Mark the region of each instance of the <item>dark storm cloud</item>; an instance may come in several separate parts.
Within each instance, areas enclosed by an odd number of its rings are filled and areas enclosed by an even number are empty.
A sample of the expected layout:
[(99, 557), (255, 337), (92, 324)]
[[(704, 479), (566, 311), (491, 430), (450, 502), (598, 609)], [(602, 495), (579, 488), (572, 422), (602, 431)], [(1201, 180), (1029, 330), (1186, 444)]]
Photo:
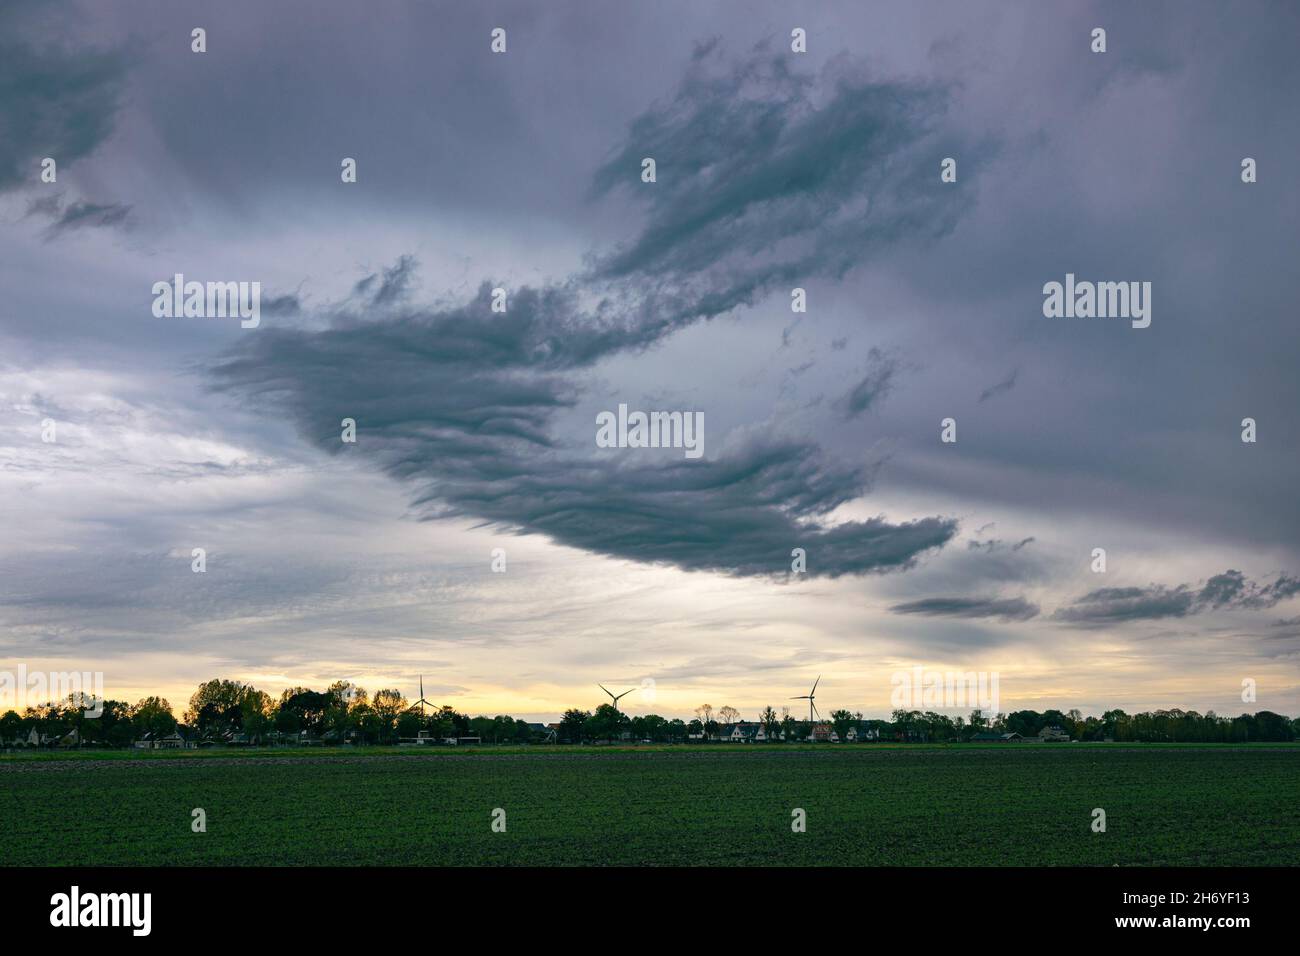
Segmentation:
[[(632, 284), (678, 322), (714, 316), (753, 302), (775, 288), (790, 288), (816, 276), (841, 277), (876, 250), (910, 239), (940, 236), (955, 226), (967, 203), (942, 190), (923, 159), (934, 146), (935, 128), (948, 102), (943, 88), (867, 80), (842, 61), (818, 79), (791, 71), (788, 58), (760, 50), (739, 64), (721, 68), (715, 42), (700, 47), (674, 98), (643, 113), (630, 124), (626, 140), (594, 175), (593, 194), (624, 190), (647, 207), (647, 218), (639, 235), (610, 254), (594, 257), (590, 278)], [(656, 159), (656, 183), (641, 182), (642, 160)]]
[(427, 517), (468, 517), (520, 532), (545, 534), (560, 543), (620, 558), (750, 575), (786, 573), (794, 546), (808, 550), (810, 574), (832, 576), (908, 568), (924, 553), (945, 544), (957, 530), (953, 520), (935, 517), (895, 525), (878, 518), (823, 528), (815, 520), (867, 491), (870, 470), (831, 463), (812, 442), (779, 436), (754, 436), (718, 458), (636, 467), (612, 458), (576, 457), (550, 435), (553, 414), (576, 403), (578, 386), (562, 372), (584, 366), (636, 336), (628, 326), (579, 321), (572, 296), (560, 290), (517, 290), (506, 314), (490, 313), (491, 292), (486, 283), (472, 302), (453, 310), (403, 313), (380, 321), (345, 320), (323, 332), (269, 329), (214, 370), (219, 389), (238, 390), (249, 402), (272, 402), (289, 412), (304, 434), (323, 449), (352, 454), (338, 439), (341, 418), (356, 418), (359, 434), (355, 453), (365, 454), (393, 477), (411, 482), (415, 503)]
[[(314, 443), (338, 452), (340, 419), (357, 419), (359, 452), (414, 488), (415, 502), (428, 517), (466, 517), (615, 557), (747, 575), (788, 573), (794, 546), (808, 550), (808, 574), (832, 576), (904, 569), (954, 536), (956, 521), (936, 516), (895, 525), (878, 518), (830, 526), (817, 521), (868, 490), (871, 468), (834, 463), (810, 440), (753, 434), (705, 460), (629, 465), (626, 456), (579, 457), (552, 436), (554, 414), (576, 404), (580, 389), (575, 373), (619, 352), (639, 351), (684, 326), (726, 312), (797, 276), (844, 273), (880, 244), (948, 229), (961, 204), (935, 201), (933, 187), (906, 171), (944, 100), (933, 90), (833, 77), (828, 102), (813, 110), (814, 80), (792, 74), (782, 59), (761, 51), (725, 75), (712, 76), (698, 58), (673, 102), (634, 121), (626, 143), (596, 175), (596, 194), (625, 181), (645, 186), (649, 217), (635, 240), (562, 284), (511, 289), (506, 313), (492, 313), (490, 281), (463, 306), (431, 310), (406, 305), (416, 262), (409, 256), (359, 282), (326, 331), (265, 330), (213, 370), (219, 387), (280, 404)], [(893, 365), (873, 350), (874, 374), (850, 397), (850, 415), (866, 409), (892, 384)], [(659, 183), (639, 183), (640, 157), (659, 156)]]
[(1090, 592), (1066, 607), (1057, 610), (1054, 615), (1056, 619), (1072, 623), (1095, 625), (1186, 616), (1219, 609), (1268, 609), (1300, 592), (1300, 580), (1284, 574), (1270, 584), (1263, 585), (1247, 580), (1242, 572), (1230, 568), (1222, 574), (1213, 576), (1199, 590), (1185, 584), (1173, 588), (1157, 585), (1147, 587), (1105, 588)]
[(824, 528), (807, 521), (864, 492), (862, 472), (841, 469), (823, 460), (816, 446), (792, 440), (762, 439), (719, 460), (636, 469), (602, 465), (581, 471), (571, 462), (556, 461), (544, 470), (527, 461), (531, 471), (485, 485), (477, 479), (460, 487), (441, 487), (436, 491), (448, 505), (494, 522), (549, 534), (557, 542), (634, 560), (749, 575), (787, 573), (792, 545), (805, 548), (809, 555), (808, 574), (831, 576), (909, 568), (923, 552), (942, 546), (954, 533), (954, 522), (936, 517), (895, 525), (878, 518)]
[(67, 48), (62, 44), (40, 4), (13, 0), (0, 6), (0, 192), (28, 183), (39, 183), (39, 162), (45, 157), (54, 157), (61, 171), (93, 151), (111, 132), (128, 63), (125, 52)]
[(894, 605), (889, 609), (894, 613), (966, 618), (996, 618), (1006, 621), (1022, 621), (1031, 619), (1039, 614), (1040, 607), (1021, 598), (1001, 599), (951, 597), (935, 597)]

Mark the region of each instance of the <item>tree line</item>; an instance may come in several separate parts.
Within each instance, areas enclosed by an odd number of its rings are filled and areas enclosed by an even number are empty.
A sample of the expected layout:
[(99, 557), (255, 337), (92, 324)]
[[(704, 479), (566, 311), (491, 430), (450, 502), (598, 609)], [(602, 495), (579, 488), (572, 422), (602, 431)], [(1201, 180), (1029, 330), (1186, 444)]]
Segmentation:
[(553, 730), (505, 715), (471, 717), (445, 705), (423, 711), (393, 688), (370, 693), (348, 681), (337, 681), (321, 692), (302, 687), (285, 688), (277, 698), (240, 681), (214, 679), (198, 685), (179, 721), (168, 701), (152, 695), (133, 704), (106, 699), (98, 709), (85, 695), (72, 695), (63, 702), (7, 711), (0, 718), (0, 744), (25, 742), (35, 730), (41, 739), (55, 742), (75, 733), (77, 743), (125, 748), (148, 735), (162, 738), (180, 729), (190, 737), (217, 743), (263, 743), (292, 738), (367, 744), (391, 744), (423, 736), (436, 739), (472, 737), (496, 744), (553, 742), (575, 744), (621, 739), (665, 743), (727, 739), (735, 726), (760, 727), (767, 741), (807, 741), (817, 729), (842, 741), (849, 739), (912, 742), (964, 742), (1006, 733), (1035, 738), (1044, 728), (1058, 728), (1072, 740), (1131, 742), (1282, 742), (1300, 739), (1300, 720), (1265, 711), (1233, 717), (1177, 709), (1129, 714), (1117, 709), (1085, 718), (1079, 710), (1018, 711), (990, 716), (977, 709), (966, 717), (915, 711), (893, 711), (889, 720), (865, 719), (862, 714), (838, 709), (816, 725), (768, 706), (746, 723), (737, 708), (700, 705), (690, 721), (651, 714), (630, 716), (605, 703), (592, 710), (568, 709)]
[(1130, 714), (1116, 708), (1100, 715), (1084, 717), (1078, 709), (1066, 711), (1052, 710), (1041, 712), (1026, 710), (988, 716), (976, 709), (967, 720), (929, 712), (895, 711), (891, 716), (890, 726), (905, 739), (927, 741), (964, 741), (982, 733), (1015, 733), (1025, 737), (1037, 736), (1046, 727), (1058, 727), (1073, 740), (1158, 743), (1201, 742), (1207, 743), (1282, 742), (1300, 739), (1300, 720), (1267, 711), (1228, 717), (1209, 711), (1204, 714), (1176, 709)]
[[(472, 718), (446, 705), (421, 713), (398, 690), (383, 689), (372, 694), (348, 681), (338, 681), (322, 691), (301, 687), (285, 688), (277, 698), (240, 681), (215, 679), (200, 684), (179, 720), (167, 699), (149, 696), (133, 705), (106, 699), (99, 708), (87, 696), (74, 694), (62, 702), (26, 708), (21, 715), (11, 709), (0, 717), (0, 742), (26, 741), (33, 730), (54, 742), (75, 731), (79, 743), (126, 747), (148, 735), (166, 737), (179, 729), (189, 738), (216, 743), (257, 743), (294, 738), (370, 744), (390, 744), (422, 735), (439, 738), (474, 736), (493, 743), (531, 742), (536, 735), (529, 723), (506, 716)], [(86, 714), (100, 709), (97, 718)]]

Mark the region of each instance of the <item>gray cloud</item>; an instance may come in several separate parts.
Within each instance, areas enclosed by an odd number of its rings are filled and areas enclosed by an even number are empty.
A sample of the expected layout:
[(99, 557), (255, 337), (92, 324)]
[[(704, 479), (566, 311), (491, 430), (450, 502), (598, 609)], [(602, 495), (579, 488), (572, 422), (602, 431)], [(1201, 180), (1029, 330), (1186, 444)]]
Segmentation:
[(843, 416), (847, 419), (855, 418), (864, 412), (873, 408), (890, 393), (894, 386), (899, 368), (899, 363), (895, 358), (884, 355), (878, 348), (871, 348), (868, 357), (868, 370), (852, 389), (845, 395), (840, 404)]
[(1039, 606), (1020, 598), (1004, 599), (949, 597), (935, 597), (893, 605), (890, 609), (894, 613), (967, 618), (996, 618), (1006, 621), (1024, 621), (1036, 617), (1040, 611)]
[(1007, 377), (998, 383), (983, 390), (978, 399), (978, 403), (982, 403), (992, 398), (1009, 391), (1015, 386), (1018, 375), (1018, 369), (1013, 369)]
[(101, 203), (79, 200), (63, 205), (62, 194), (32, 200), (28, 205), (27, 215), (48, 218), (50, 222), (45, 231), (46, 239), (53, 239), (65, 232), (85, 228), (121, 227), (128, 224), (132, 206), (118, 203)]
[[(616, 557), (741, 574), (787, 573), (791, 547), (808, 549), (810, 574), (832, 576), (904, 569), (954, 536), (956, 521), (938, 516), (894, 525), (880, 518), (828, 526), (817, 520), (868, 490), (870, 469), (833, 463), (810, 441), (773, 435), (748, 436), (709, 460), (637, 467), (606, 458), (575, 457), (551, 433), (555, 413), (575, 405), (581, 388), (573, 373), (620, 352), (640, 350), (685, 325), (728, 311), (797, 275), (843, 273), (877, 243), (948, 229), (961, 204), (935, 201), (935, 189), (897, 167), (916, 150), (944, 101), (936, 90), (832, 78), (828, 103), (812, 110), (813, 78), (791, 74), (783, 59), (761, 52), (722, 75), (711, 75), (698, 57), (672, 103), (634, 120), (627, 142), (595, 176), (596, 195), (626, 182), (640, 185), (650, 216), (636, 239), (562, 284), (512, 289), (506, 314), (490, 311), (490, 281), (462, 306), (433, 310), (406, 306), (416, 262), (410, 255), (359, 282), (326, 331), (266, 330), (213, 369), (217, 387), (259, 398), (274, 395), (312, 442), (338, 452), (338, 421), (356, 418), (366, 452), (389, 474), (412, 484), (417, 505), (427, 517), (465, 516)], [(891, 385), (894, 365), (873, 349), (874, 374), (849, 398), (852, 415), (866, 408)], [(659, 183), (639, 183), (640, 156), (660, 156)], [(757, 253), (759, 246), (803, 250), (773, 259)]]
[[(593, 568), (613, 583), (678, 580), (544, 545), (545, 527), (579, 548), (683, 566), (788, 569), (790, 547), (809, 547), (809, 570), (904, 567), (945, 525), (903, 533), (898, 516), (963, 515), (995, 544), (945, 546), (921, 571), (879, 581), (721, 590), (779, 596), (788, 623), (699, 598), (689, 613), (724, 655), (810, 653), (850, 643), (856, 595), (885, 606), (937, 595), (1024, 595), (1047, 609), (1105, 614), (1108, 601), (1079, 602), (1078, 557), (1100, 540), (1147, 568), (1195, 557), (1201, 567), (1297, 567), (1298, 406), (1294, 189), (1278, 171), (1295, 151), (1296, 10), (1268, 1), (1239, 8), (1192, 0), (1175, 23), (1148, 4), (1106, 7), (1112, 52), (1094, 57), (1084, 41), (1099, 11), (962, 0), (899, 10), (885, 31), (868, 5), (833, 0), (809, 23), (810, 53), (790, 56), (780, 0), (638, 8), (555, 0), (543, 18), (512, 11), (511, 56), (486, 55), (481, 8), (391, 0), (406, 30), (343, 2), (316, 5), (312, 30), (289, 36), (283, 16), (256, 0), (232, 0), (206, 11), (213, 54), (188, 52), (189, 12), (165, 0), (124, 4), (0, 2), (0, 78), (18, 73), (8, 47), (59, 51), (139, 45), (115, 114), (56, 186), (2, 186), (8, 218), (35, 197), (130, 205), (134, 232), (79, 227), (52, 249), (40, 243), (50, 213), (0, 237), (12, 282), (1, 332), (10, 569), (44, 540), (45, 603), (13, 642), (77, 621), (88, 635), (170, 635), (192, 660), (221, 643), (148, 609), (170, 604), (152, 564), (116, 560), (127, 549), (154, 554), (228, 528), (244, 572), (217, 608), (247, 640), (247, 659), (318, 659), (322, 630), (337, 624), (373, 660), (382, 633), (400, 633), (422, 655), (431, 612), (459, 606), (456, 640), (495, 602), (433, 586), (419, 608), (345, 615), (346, 595), (306, 621), (290, 605), (321, 602), (294, 579), (295, 549), (317, 554), (328, 573), (357, 546), (418, 542), (404, 560), (420, 570), (503, 527), (538, 537), (511, 545), (511, 581), (528, 566), (517, 551)], [(1266, 574), (1259, 585), (1188, 578), (1191, 611), (1154, 620), (1106, 671), (1105, 692), (1159, 701), (1147, 664), (1188, 687), (1206, 646), (1245, 662), (1264, 643), (1294, 652), (1293, 628), (1221, 629), (1228, 612), (1280, 600), (1293, 586)], [(708, 459), (691, 464), (592, 449), (587, 408), (617, 389), (708, 411)], [(141, 281), (184, 272), (263, 280), (263, 327), (244, 333), (233, 323), (153, 320)], [(1151, 329), (1042, 319), (1040, 287), (1070, 271), (1088, 279), (1152, 279), (1157, 303)], [(567, 615), (548, 588), (520, 603), (546, 653), (510, 655), (515, 677), (587, 654), (612, 628), (607, 601)], [(851, 642), (856, 656), (885, 642), (961, 655), (994, 640), (1040, 640), (1036, 627), (920, 614), (889, 615), (893, 637)], [(871, 347), (912, 359), (887, 397), (847, 421), (842, 403)], [(0, 166), (33, 182), (39, 139), (9, 137), (11, 110), (34, 104), (26, 82), (0, 86)], [(112, 590), (134, 596), (111, 621), (84, 596), (74, 552), (98, 554), (124, 570)], [(817, 510), (849, 495), (854, 516), (892, 517), (865, 557), (824, 538), (841, 512)], [(246, 407), (196, 396), (185, 369), (238, 339), (215, 379)], [(1103, 681), (1088, 654), (1063, 648), (1039, 674), (1048, 687)], [(165, 415), (135, 417), (108, 443), (98, 416), (137, 402), (166, 409), (196, 405), (182, 426)], [(767, 35), (774, 46), (732, 71), (717, 46), (689, 65), (691, 43), (713, 34), (742, 51)], [(1140, 587), (1110, 612), (1181, 610), (1188, 599)], [(417, 515), (468, 515), (493, 527), (400, 526), (410, 499)], [(486, 277), (510, 290), (510, 314), (491, 316), (474, 291)], [(951, 414), (962, 423), (958, 448), (936, 447), (935, 422)], [(340, 496), (359, 514), (327, 548), (315, 536), (337, 525)], [(660, 604), (626, 630), (629, 646), (663, 623)], [(58, 446), (35, 444), (47, 405), (62, 429)], [(1248, 414), (1261, 421), (1261, 442), (1243, 446), (1235, 424)], [(1243, 154), (1259, 158), (1261, 181), (1245, 187), (1236, 172)], [(339, 184), (338, 157), (356, 155), (361, 183)], [(103, 94), (58, 92), (51, 116)], [(338, 444), (343, 416), (359, 418), (361, 445)], [(810, 313), (790, 315), (788, 287), (808, 288)], [(938, 159), (957, 156), (961, 180), (939, 184)], [(286, 622), (262, 629), (240, 619), (241, 607)], [(657, 184), (639, 183), (641, 156), (659, 160)], [(686, 606), (708, 582), (693, 579), (671, 599)], [(878, 72), (869, 79), (843, 56), (847, 46)], [(481, 687), (459, 657), (448, 677)], [(744, 469), (774, 494), (752, 496)], [(369, 585), (345, 579), (340, 594), (364, 594)], [(1260, 619), (1294, 615), (1294, 600)], [(804, 467), (818, 487), (801, 498)]]
[(61, 43), (57, 33), (41, 30), (49, 22), (42, 19), (39, 5), (19, 1), (0, 7), (0, 191), (39, 181), (39, 161), (46, 156), (54, 158), (62, 170), (91, 152), (111, 133), (129, 60), (123, 50), (71, 49)]
[[(594, 258), (589, 279), (631, 281), (668, 323), (714, 316), (756, 301), (762, 294), (820, 276), (841, 277), (877, 250), (909, 239), (934, 238), (951, 230), (967, 207), (968, 200), (938, 190), (923, 161), (949, 99), (943, 87), (868, 80), (850, 60), (839, 59), (818, 78), (792, 71), (788, 58), (761, 50), (737, 64), (722, 66), (715, 41), (701, 45), (673, 99), (640, 115), (630, 125), (626, 141), (594, 175), (593, 196), (622, 190), (647, 207), (648, 217), (638, 236), (612, 253)], [(657, 183), (642, 183), (639, 176), (644, 156), (657, 159)]]
[(500, 527), (547, 535), (560, 543), (632, 560), (743, 574), (780, 574), (788, 571), (790, 549), (802, 545), (810, 554), (809, 574), (833, 576), (904, 569), (954, 536), (956, 521), (937, 517), (892, 525), (880, 518), (831, 526), (817, 525), (816, 520), (868, 491), (870, 469), (835, 464), (809, 441), (764, 433), (749, 437), (715, 458), (636, 467), (612, 459), (577, 457), (550, 433), (553, 415), (575, 403), (579, 386), (565, 372), (582, 366), (638, 334), (630, 326), (583, 322), (576, 318), (572, 296), (561, 290), (516, 290), (506, 314), (490, 313), (491, 290), (486, 283), (470, 303), (450, 310), (401, 313), (377, 322), (343, 318), (329, 331), (267, 329), (213, 370), (217, 389), (240, 392), (250, 402), (274, 401), (292, 415), (302, 433), (321, 448), (340, 454), (339, 423), (344, 416), (358, 420), (359, 449), (392, 476), (411, 483), (416, 504), (426, 517), (470, 516)]
[(415, 258), (409, 255), (402, 255), (395, 264), (379, 273), (372, 273), (357, 282), (353, 290), (353, 295), (364, 299), (370, 306), (383, 307), (406, 299), (416, 268)]
[(1196, 604), (1196, 594), (1183, 585), (1173, 589), (1162, 586), (1154, 586), (1146, 588), (1133, 587), (1096, 589), (1076, 600), (1072, 605), (1056, 610), (1054, 618), (1074, 623), (1089, 624), (1122, 623), (1126, 621), (1175, 617), (1183, 617), (1192, 612)]
[(269, 317), (277, 317), (282, 316), (287, 317), (297, 315), (302, 311), (302, 304), (300, 298), (294, 294), (289, 293), (270, 297), (262, 301), (260, 309), (262, 314)]
[(1097, 589), (1079, 598), (1069, 606), (1058, 609), (1053, 616), (1058, 620), (1087, 625), (1093, 625), (1186, 616), (1219, 609), (1268, 609), (1300, 592), (1300, 579), (1283, 574), (1270, 584), (1263, 585), (1247, 580), (1242, 572), (1230, 569), (1221, 574), (1213, 576), (1198, 590), (1188, 585), (1111, 588)]

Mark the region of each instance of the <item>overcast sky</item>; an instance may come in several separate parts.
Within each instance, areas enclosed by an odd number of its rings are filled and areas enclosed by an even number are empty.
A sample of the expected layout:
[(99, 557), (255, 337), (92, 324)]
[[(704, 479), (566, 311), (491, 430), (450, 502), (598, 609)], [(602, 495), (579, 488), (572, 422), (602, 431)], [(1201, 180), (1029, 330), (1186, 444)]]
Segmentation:
[[(16, 3), (0, 10), (0, 661), (33, 669), (102, 670), (110, 697), (160, 692), (181, 706), (199, 681), (221, 675), (271, 690), (343, 679), (425, 695), (463, 710), (545, 719), (602, 701), (595, 684), (655, 687), (623, 700), (628, 712), (687, 716), (700, 703), (735, 705), (747, 719), (822, 680), (818, 705), (887, 716), (893, 671), (914, 666), (999, 672), (1002, 708), (1300, 710), (1300, 404), (1296, 182), (1299, 11), (1291, 3), (672, 2), (176, 2)], [(618, 408), (703, 412), (705, 452), (596, 447), (596, 414)], [(262, 320), (154, 317), (152, 285), (179, 273), (196, 280), (261, 282)], [(1043, 285), (1078, 280), (1151, 282), (1151, 322), (1043, 316)], [(357, 160), (357, 183), (341, 182), (342, 158)], [(943, 158), (957, 159), (957, 182), (940, 182)], [(42, 158), (57, 159), (57, 182), (41, 182)], [(191, 52), (192, 28), (206, 29), (207, 53)], [(807, 572), (791, 574), (793, 548), (806, 549)], [(791, 52), (793, 28), (807, 30), (807, 53)], [(339, 440), (345, 417), (357, 420), (357, 443)], [(942, 419), (956, 419), (957, 442), (940, 441)], [(1244, 157), (1257, 160), (1258, 182), (1242, 183)], [(641, 182), (642, 158), (656, 158), (656, 182)], [(806, 289), (807, 313), (791, 312), (794, 287)], [(1258, 682), (1258, 703), (1241, 702), (1245, 678)], [(506, 29), (506, 53), (490, 51), (494, 27)], [(492, 288), (507, 290), (506, 312), (491, 310)]]

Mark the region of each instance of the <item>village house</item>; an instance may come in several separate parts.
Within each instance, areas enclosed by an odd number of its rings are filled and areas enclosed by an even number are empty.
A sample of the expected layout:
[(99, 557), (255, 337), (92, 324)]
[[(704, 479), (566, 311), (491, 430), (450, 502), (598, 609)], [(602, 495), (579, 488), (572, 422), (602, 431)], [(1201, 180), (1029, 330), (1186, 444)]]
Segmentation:
[(191, 732), (179, 727), (171, 733), (154, 740), (154, 749), (197, 749), (197, 740)]
[(755, 722), (741, 721), (734, 724), (721, 727), (714, 738), (722, 742), (737, 743), (747, 743), (754, 742), (757, 735), (761, 730), (761, 725)]
[(879, 740), (879, 728), (871, 727), (867, 721), (856, 721), (846, 732), (845, 738), (847, 742), (856, 742), (875, 741)]

